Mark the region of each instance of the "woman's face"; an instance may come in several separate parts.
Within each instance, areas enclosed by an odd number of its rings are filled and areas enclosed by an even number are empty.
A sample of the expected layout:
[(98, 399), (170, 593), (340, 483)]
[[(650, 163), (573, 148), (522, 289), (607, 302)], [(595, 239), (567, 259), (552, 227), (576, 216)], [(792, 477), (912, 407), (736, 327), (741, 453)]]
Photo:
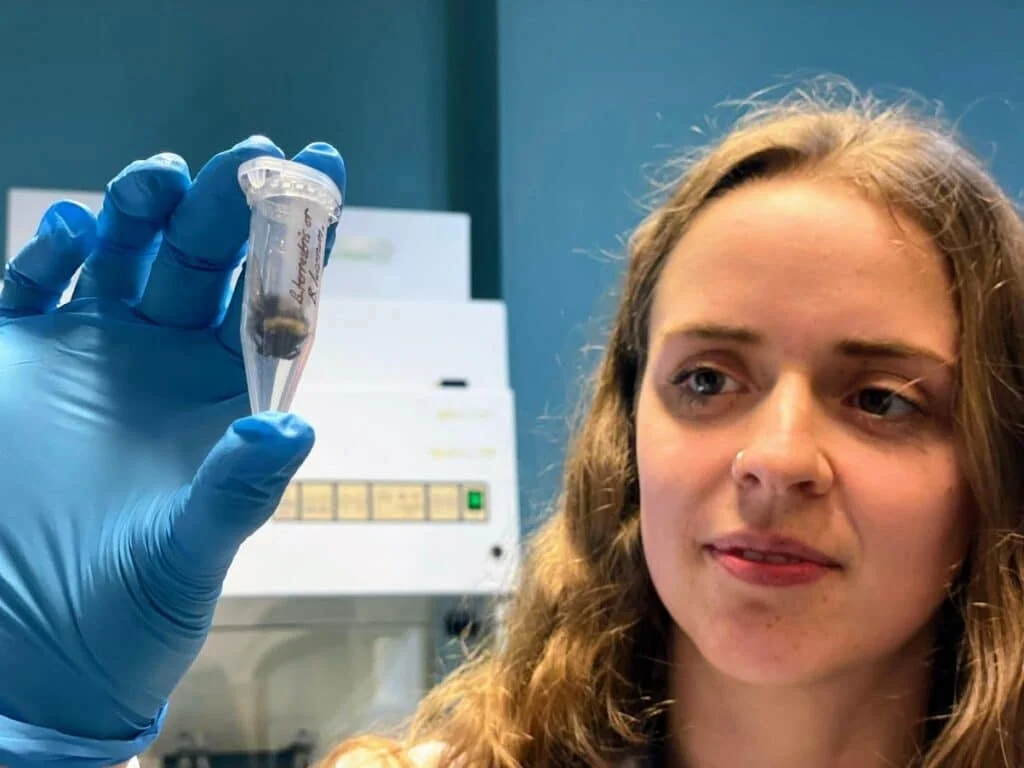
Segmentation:
[(778, 179), (748, 184), (715, 201), (701, 213), (666, 261), (651, 312), (649, 358), (638, 400), (637, 441), (644, 551), (656, 590), (683, 636), (719, 672), (749, 683), (804, 684), (892, 659), (923, 636), (967, 547), (965, 488), (954, 449), (951, 408), (958, 324), (943, 261), (919, 229), (839, 185), (796, 179)]

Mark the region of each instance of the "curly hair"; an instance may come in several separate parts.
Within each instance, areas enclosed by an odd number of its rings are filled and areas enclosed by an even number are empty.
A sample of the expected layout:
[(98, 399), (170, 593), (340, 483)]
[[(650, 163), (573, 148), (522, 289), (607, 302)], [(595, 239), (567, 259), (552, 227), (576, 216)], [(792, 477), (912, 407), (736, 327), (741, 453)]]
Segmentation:
[(929, 733), (917, 764), (923, 768), (1016, 768), (1023, 764), (1024, 598), (1021, 525), (1024, 506), (1024, 224), (1010, 200), (946, 122), (903, 101), (891, 105), (825, 80), (825, 89), (801, 90), (773, 103), (753, 100), (725, 138), (683, 159), (661, 199), (628, 240), (628, 266), (606, 347), (590, 386), (583, 417), (570, 444), (556, 510), (530, 543), (501, 643), (483, 647), (425, 697), (403, 738), (364, 737), (343, 743), (326, 758), (332, 766), (343, 756), (382, 747), (403, 764), (405, 749), (430, 742), (445, 745), (437, 765), (550, 768), (612, 765), (662, 739), (667, 693), (669, 619), (653, 588), (641, 547), (634, 414), (639, 381), (645, 368), (649, 309), (665, 259), (706, 202), (752, 179), (791, 174), (842, 181), (876, 203), (912, 219), (930, 235), (947, 264), (960, 323), (955, 411), (959, 461), (971, 493), (975, 528), (967, 564), (942, 609), (929, 716)]

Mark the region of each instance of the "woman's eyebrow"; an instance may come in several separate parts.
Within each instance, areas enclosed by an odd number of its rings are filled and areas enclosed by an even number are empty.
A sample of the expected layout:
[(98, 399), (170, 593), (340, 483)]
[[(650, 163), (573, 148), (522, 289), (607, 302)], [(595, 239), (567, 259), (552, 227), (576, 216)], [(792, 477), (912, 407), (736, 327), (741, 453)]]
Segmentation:
[(955, 361), (931, 349), (895, 339), (847, 339), (840, 342), (837, 346), (837, 350), (844, 356), (866, 358), (881, 358), (911, 360), (921, 358), (932, 361), (945, 367), (951, 367), (955, 366)]
[[(910, 360), (923, 358), (947, 367), (955, 366), (955, 361), (934, 350), (897, 339), (882, 338), (878, 339), (854, 338), (846, 338), (836, 344), (836, 351), (843, 356), (861, 358), (881, 358)], [(678, 327), (665, 333), (663, 338), (689, 338), (701, 340), (722, 341), (752, 346), (761, 345), (764, 341), (763, 334), (749, 327), (716, 323), (693, 323)]]

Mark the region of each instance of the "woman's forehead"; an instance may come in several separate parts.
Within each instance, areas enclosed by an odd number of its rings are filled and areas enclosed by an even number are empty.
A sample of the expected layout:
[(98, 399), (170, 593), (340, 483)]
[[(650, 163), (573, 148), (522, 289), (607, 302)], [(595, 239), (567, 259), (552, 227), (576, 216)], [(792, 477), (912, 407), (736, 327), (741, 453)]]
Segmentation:
[(652, 343), (681, 327), (705, 324), (747, 327), (768, 340), (788, 339), (796, 345), (836, 338), (903, 338), (909, 343), (930, 349), (938, 356), (949, 359), (955, 357), (957, 336), (956, 308), (942, 258), (919, 228), (843, 187), (802, 180), (775, 180), (747, 185), (715, 201), (700, 214), (671, 253), (660, 276), (649, 321)]

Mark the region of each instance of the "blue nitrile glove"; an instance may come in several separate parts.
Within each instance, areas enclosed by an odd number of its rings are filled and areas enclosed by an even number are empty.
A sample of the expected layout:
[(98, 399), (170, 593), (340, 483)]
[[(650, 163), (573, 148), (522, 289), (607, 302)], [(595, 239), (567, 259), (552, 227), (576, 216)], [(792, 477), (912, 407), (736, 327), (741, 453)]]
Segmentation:
[[(8, 267), (0, 298), (0, 759), (5, 766), (101, 766), (123, 761), (141, 752), (157, 736), (169, 696), (202, 647), (227, 568), (242, 541), (271, 516), (290, 480), (312, 447), (313, 430), (299, 418), (283, 414), (250, 415), (239, 338), (241, 280), (230, 297), (230, 275), (243, 257), (250, 213), (235, 176), (240, 163), (257, 155), (283, 155), (269, 140), (256, 136), (211, 159), (192, 181), (183, 159), (167, 154), (131, 164), (109, 184), (99, 217), (68, 201), (50, 208), (34, 238)], [(345, 172), (341, 156), (326, 144), (312, 144), (295, 158), (330, 175), (344, 192)], [(55, 306), (83, 258), (85, 267), (71, 302)]]

